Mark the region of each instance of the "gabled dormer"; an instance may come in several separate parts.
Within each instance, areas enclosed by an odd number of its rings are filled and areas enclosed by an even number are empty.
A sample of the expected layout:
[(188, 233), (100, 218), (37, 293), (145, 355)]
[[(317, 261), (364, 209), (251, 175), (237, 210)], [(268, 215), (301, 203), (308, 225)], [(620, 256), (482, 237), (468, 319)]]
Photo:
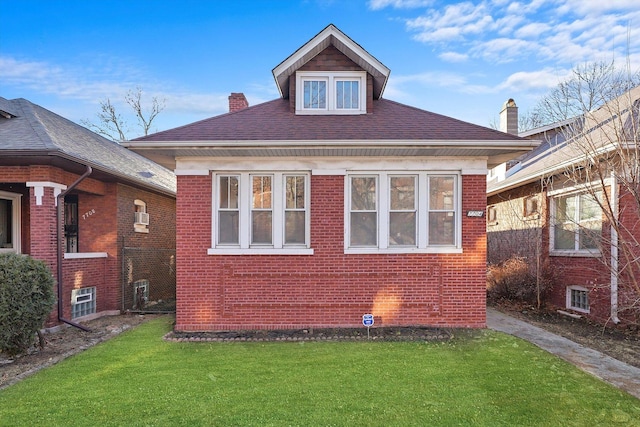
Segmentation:
[(272, 70), (282, 99), (289, 99), (291, 111), (299, 115), (344, 115), (365, 114), (372, 111), (373, 100), (381, 98), (389, 75), (390, 70), (356, 43), (331, 24)]

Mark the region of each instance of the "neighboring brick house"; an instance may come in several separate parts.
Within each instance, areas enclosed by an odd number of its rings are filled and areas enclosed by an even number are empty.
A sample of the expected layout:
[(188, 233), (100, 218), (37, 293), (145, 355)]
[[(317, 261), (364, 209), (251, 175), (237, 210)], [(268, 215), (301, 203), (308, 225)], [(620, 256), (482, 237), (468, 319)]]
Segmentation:
[[(47, 321), (48, 327), (58, 324), (61, 319), (70, 323), (105, 314), (118, 314), (125, 304), (122, 294), (136, 292), (124, 286), (145, 286), (146, 298), (153, 286), (138, 266), (123, 258), (123, 247), (175, 250), (175, 176), (171, 171), (25, 99), (8, 100), (0, 97), (0, 252), (14, 252), (28, 255), (46, 262), (56, 277), (62, 272), (58, 308)], [(163, 270), (166, 277), (170, 277), (173, 259), (168, 259), (146, 270)]]
[[(599, 322), (638, 323), (638, 282), (640, 278), (640, 250), (637, 244), (640, 239), (640, 222), (638, 176), (638, 110), (640, 103), (640, 88), (636, 88), (586, 116), (523, 132), (519, 136), (542, 141), (539, 146), (508, 167), (504, 164), (497, 167), (489, 174), (487, 186), (487, 223), (488, 259), (490, 263), (498, 263), (514, 256), (524, 257), (535, 271), (553, 278), (553, 285), (547, 296), (549, 304), (574, 314), (587, 316)], [(506, 103), (502, 113), (501, 124), (517, 122), (517, 106)], [(605, 201), (603, 209), (594, 197)], [(625, 172), (618, 165), (632, 166)], [(611, 209), (607, 208), (606, 200), (610, 201)]]
[(178, 180), (177, 203), (177, 331), (362, 326), (362, 315), (373, 313), (376, 326), (413, 325), (484, 327), (486, 319), (485, 298), (486, 241), (484, 216), (487, 165), (493, 166), (531, 149), (534, 143), (517, 137), (381, 98), (389, 75), (389, 69), (331, 24), (272, 70), (281, 98), (249, 107), (243, 94), (230, 95), (230, 113), (137, 139), (127, 144), (132, 149), (175, 170)]

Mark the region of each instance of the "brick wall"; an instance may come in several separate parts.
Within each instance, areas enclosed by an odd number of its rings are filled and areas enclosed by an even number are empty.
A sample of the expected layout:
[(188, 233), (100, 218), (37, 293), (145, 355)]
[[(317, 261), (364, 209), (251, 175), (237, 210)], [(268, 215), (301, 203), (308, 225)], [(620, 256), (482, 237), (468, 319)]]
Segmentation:
[[(315, 252), (312, 256), (253, 255), (249, 256), (206, 255), (211, 243), (211, 178), (202, 176), (178, 176), (177, 220), (179, 233), (177, 239), (177, 264), (178, 298), (176, 330), (213, 330), (220, 329), (361, 326), (361, 314), (374, 313), (377, 326), (392, 325), (416, 325), (481, 327), (485, 325), (485, 273), (486, 243), (484, 218), (463, 218), (463, 254), (414, 254), (364, 255), (344, 254), (344, 176), (313, 176), (311, 182), (311, 245)], [(463, 176), (463, 210), (483, 210), (486, 204), (484, 176)]]
[[(71, 314), (70, 299), (72, 290), (83, 287), (96, 286), (97, 312), (121, 310), (122, 270), (120, 254), (124, 242), (142, 247), (175, 248), (175, 199), (169, 197), (119, 184), (103, 182), (89, 177), (82, 181), (72, 193), (78, 194), (79, 234), (79, 252), (106, 252), (108, 258), (63, 259), (63, 310), (65, 317), (70, 318)], [(80, 176), (54, 167), (37, 165), (39, 166), (2, 167), (0, 190), (23, 194), (21, 218), (22, 252), (46, 262), (57, 278), (56, 207), (53, 187), (45, 187), (41, 205), (36, 204), (35, 189), (26, 187), (25, 182), (32, 181), (70, 185)], [(133, 200), (137, 198), (145, 201), (153, 221), (148, 234), (133, 233)], [(57, 324), (57, 307), (48, 318), (47, 327)]]

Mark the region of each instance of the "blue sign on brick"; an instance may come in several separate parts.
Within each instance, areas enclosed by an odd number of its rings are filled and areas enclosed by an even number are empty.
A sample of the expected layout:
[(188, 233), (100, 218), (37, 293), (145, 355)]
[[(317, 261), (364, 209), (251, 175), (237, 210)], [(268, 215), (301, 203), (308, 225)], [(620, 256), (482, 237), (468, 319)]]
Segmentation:
[(374, 322), (374, 316), (371, 314), (364, 314), (362, 317), (362, 322), (364, 326), (368, 327), (373, 326)]

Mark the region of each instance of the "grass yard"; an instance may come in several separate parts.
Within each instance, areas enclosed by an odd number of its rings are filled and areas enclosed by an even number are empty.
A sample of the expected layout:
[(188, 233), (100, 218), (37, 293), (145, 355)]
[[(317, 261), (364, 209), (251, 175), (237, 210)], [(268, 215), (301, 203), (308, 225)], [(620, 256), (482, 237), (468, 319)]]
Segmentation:
[(0, 426), (244, 426), (430, 426), (434, 425), (511, 426), (640, 426), (640, 401), (586, 374), (522, 340), (492, 331), (470, 331), (448, 343), (388, 342), (280, 342), (183, 343), (165, 342), (160, 339), (171, 327), (171, 318), (163, 317), (149, 322), (41, 372), (0, 392)]

